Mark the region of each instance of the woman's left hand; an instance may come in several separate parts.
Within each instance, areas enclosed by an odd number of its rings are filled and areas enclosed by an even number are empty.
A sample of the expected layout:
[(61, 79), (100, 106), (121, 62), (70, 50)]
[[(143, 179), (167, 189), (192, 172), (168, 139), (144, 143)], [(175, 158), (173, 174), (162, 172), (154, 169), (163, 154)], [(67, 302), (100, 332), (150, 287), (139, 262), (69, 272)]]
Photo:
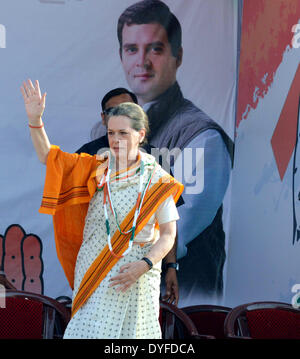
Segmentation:
[(110, 279), (111, 285), (110, 283), (109, 287), (112, 287), (118, 285), (120, 286), (116, 288), (116, 291), (120, 291), (124, 292), (133, 284), (138, 280), (140, 276), (147, 272), (149, 270), (149, 266), (148, 265), (144, 260), (140, 260), (140, 261), (133, 262), (122, 266), (120, 269), (120, 274)]

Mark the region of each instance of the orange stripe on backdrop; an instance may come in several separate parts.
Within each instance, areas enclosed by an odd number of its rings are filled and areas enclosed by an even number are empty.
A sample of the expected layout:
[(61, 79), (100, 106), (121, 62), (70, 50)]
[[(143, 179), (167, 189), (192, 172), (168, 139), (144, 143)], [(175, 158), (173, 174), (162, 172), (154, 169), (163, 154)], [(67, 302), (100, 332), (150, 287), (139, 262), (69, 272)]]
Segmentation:
[(272, 147), (278, 170), (281, 180), (283, 180), (283, 178), (294, 150), (296, 142), (297, 133), (298, 117), (298, 113), (300, 90), (300, 65), (298, 65), (297, 71), (295, 75), (288, 94), (276, 126), (272, 137), (271, 142)]
[[(76, 296), (73, 301), (72, 316), (73, 316), (92, 294), (119, 259), (113, 256), (110, 252), (108, 245), (107, 244), (103, 250), (92, 264), (84, 276)], [(137, 224), (136, 235), (141, 230), (158, 207), (159, 205), (173, 193), (174, 199), (176, 202), (183, 190), (183, 186), (173, 180), (170, 181), (166, 181), (166, 177), (164, 177), (150, 189), (146, 195), (139, 219)], [(112, 244), (114, 252), (118, 255), (122, 255), (127, 248), (131, 234), (125, 235), (121, 235), (119, 231), (117, 231), (112, 238)], [(121, 226), (121, 230), (124, 231), (128, 230), (132, 225), (135, 210), (135, 206), (126, 217)]]
[(265, 96), (273, 82), (274, 76), (283, 59), (283, 55), (287, 47), (292, 47), (291, 43), (294, 34), (291, 30), (293, 25), (298, 23), (300, 11), (300, 0), (244, 0), (243, 5), (243, 14), (241, 32), (241, 42), (238, 97), (237, 120), (236, 125), (237, 129), (241, 121), (246, 119), (251, 109), (255, 109), (258, 105), (259, 99)]

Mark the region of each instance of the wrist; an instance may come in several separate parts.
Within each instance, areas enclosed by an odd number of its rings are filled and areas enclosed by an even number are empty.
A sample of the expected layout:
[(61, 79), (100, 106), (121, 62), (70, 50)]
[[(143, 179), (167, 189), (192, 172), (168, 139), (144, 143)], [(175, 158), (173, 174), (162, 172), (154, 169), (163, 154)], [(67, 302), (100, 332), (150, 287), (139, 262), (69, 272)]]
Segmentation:
[(180, 270), (179, 269), (179, 264), (176, 262), (170, 262), (165, 264), (166, 270), (172, 269), (176, 271)]
[(142, 269), (140, 270), (142, 271), (141, 274), (141, 275), (144, 274), (149, 271), (149, 266), (144, 260), (140, 260), (141, 266)]
[(43, 123), (42, 118), (40, 115), (39, 117), (31, 118), (33, 117), (29, 118), (29, 126), (41, 126)]
[(146, 264), (148, 268), (148, 270), (152, 269), (153, 265), (152, 261), (148, 258), (147, 257), (143, 257), (141, 260), (145, 263), (146, 263)]

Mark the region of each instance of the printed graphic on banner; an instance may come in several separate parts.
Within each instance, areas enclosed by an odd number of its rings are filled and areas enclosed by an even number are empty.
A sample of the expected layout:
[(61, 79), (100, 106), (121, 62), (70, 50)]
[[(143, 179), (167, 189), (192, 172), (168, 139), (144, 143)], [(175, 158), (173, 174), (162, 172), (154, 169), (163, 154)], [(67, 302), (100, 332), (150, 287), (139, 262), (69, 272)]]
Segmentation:
[(0, 236), (2, 244), (0, 255), (0, 266), (3, 270), (8, 281), (18, 290), (22, 290), (42, 294), (43, 292), (43, 270), (42, 247), (42, 243), (39, 237), (33, 234), (26, 234), (23, 228), (20, 225), (14, 224), (7, 228), (4, 235)]
[[(262, 0), (253, 5), (256, 1), (244, 3), (242, 34), (248, 39), (241, 44), (239, 87), (239, 96), (237, 116), (237, 128), (241, 121), (247, 119), (250, 110), (256, 108), (260, 99), (264, 98), (273, 82), (274, 76), (283, 58), (283, 55), (287, 47), (297, 47), (299, 40), (299, 25), (295, 25), (299, 20), (300, 4), (295, 1), (276, 1)], [(287, 21), (294, 24), (291, 29), (291, 31), (287, 31)], [(255, 16), (255, 28), (253, 31), (253, 19)], [(255, 49), (259, 49), (253, 57), (253, 54)], [(250, 82), (246, 80), (251, 73)]]
[(291, 304), (292, 304), (294, 308), (299, 309), (300, 309), (300, 284), (296, 284), (292, 287), (291, 291), (292, 293), (296, 293), (292, 298)]
[(300, 46), (300, 24), (295, 24), (294, 26), (293, 24), (292, 31), (294, 34), (292, 41), (292, 47), (295, 48), (299, 48)]
[[(167, 270), (163, 265), (162, 296), (166, 291), (166, 287), (174, 288), (178, 281), (180, 305), (189, 305), (202, 301), (214, 302), (222, 298), (228, 241), (229, 191), (233, 161), (233, 143), (235, 123), (238, 14), (238, 1), (190, 0), (188, 7), (185, 0), (155, 2), (155, 9), (150, 10), (143, 6), (149, 1), (117, 0), (109, 2), (103, 7), (102, 2), (78, 0), (39, 0), (18, 4), (19, 10), (12, 20), (13, 7), (18, 0), (12, 0), (5, 5), (0, 4), (1, 22), (9, 25), (9, 45), (5, 51), (3, 80), (0, 84), (0, 98), (8, 98), (0, 112), (5, 135), (3, 145), (7, 152), (0, 153), (3, 168), (5, 188), (0, 202), (7, 214), (0, 219), (0, 230), (9, 249), (7, 237), (14, 229), (19, 249), (23, 233), (17, 225), (8, 232), (11, 223), (22, 223), (25, 228), (35, 228), (36, 237), (32, 238), (33, 257), (37, 262), (33, 273), (22, 278), (22, 260), (17, 255), (13, 261), (19, 260), (15, 273), (7, 273), (19, 288), (37, 285), (35, 291), (43, 291), (45, 281), (46, 294), (51, 296), (70, 295), (70, 289), (58, 259), (54, 242), (54, 232), (51, 218), (38, 213), (46, 168), (36, 159), (28, 131), (23, 102), (18, 89), (24, 79), (40, 80), (42, 93), (47, 92), (47, 101), (43, 121), (51, 142), (66, 152), (83, 152), (95, 155), (100, 150), (109, 146), (105, 124), (109, 109), (122, 102), (138, 102), (148, 115), (150, 128), (149, 137), (143, 147), (150, 154), (158, 150), (163, 168), (184, 184), (185, 189), (177, 203), (179, 212), (177, 244), (167, 261), (173, 263), (173, 267)], [(104, 96), (114, 89), (126, 89), (128, 93), (116, 94), (106, 102), (102, 103)], [(13, 267), (12, 256), (5, 255), (6, 270)], [(22, 66), (18, 66), (15, 51), (23, 53)], [(22, 188), (19, 187), (19, 174), (17, 168), (22, 168)], [(218, 26), (211, 28), (211, 15)], [(15, 136), (23, 140), (13, 142)], [(43, 248), (43, 258), (38, 250)], [(35, 238), (42, 238), (43, 245)], [(168, 154), (162, 154), (164, 148)]]
[(235, 165), (232, 178), (231, 236), (231, 254), (228, 259), (227, 276), (226, 299), (229, 306), (246, 302), (263, 300), (267, 297), (271, 300), (291, 303), (291, 285), (299, 275), (300, 202), (299, 171), (299, 96), (300, 92), (299, 37), (300, 3), (296, 0), (280, 0), (273, 2), (266, 0), (243, 1), (243, 13), (241, 37), (241, 46), (235, 152)]
[[(223, 271), (225, 259), (225, 235), (222, 222), (222, 203), (229, 181), (233, 155), (233, 142), (220, 126), (204, 112), (185, 97), (177, 80), (177, 70), (184, 66), (183, 53), (185, 45), (182, 41), (182, 25), (169, 8), (159, 3), (149, 5), (145, 2), (138, 2), (125, 9), (118, 19), (117, 32), (121, 62), (129, 89), (137, 96), (138, 103), (146, 109), (150, 125), (149, 146), (158, 149), (166, 148), (170, 151), (178, 149), (184, 152), (188, 146), (191, 151), (204, 147), (203, 171), (196, 171), (196, 166), (187, 167), (187, 160), (183, 165), (187, 171), (179, 178), (186, 187), (178, 206), (180, 217), (177, 236), (177, 258), (180, 269), (177, 273), (180, 291), (183, 297), (191, 296), (192, 291), (195, 299), (200, 296), (215, 297), (221, 296), (223, 291)], [(176, 158), (169, 158), (168, 170), (170, 166), (175, 178), (182, 163), (181, 155)], [(191, 180), (201, 185), (194, 192), (189, 185)], [(166, 285), (173, 287), (167, 279)]]

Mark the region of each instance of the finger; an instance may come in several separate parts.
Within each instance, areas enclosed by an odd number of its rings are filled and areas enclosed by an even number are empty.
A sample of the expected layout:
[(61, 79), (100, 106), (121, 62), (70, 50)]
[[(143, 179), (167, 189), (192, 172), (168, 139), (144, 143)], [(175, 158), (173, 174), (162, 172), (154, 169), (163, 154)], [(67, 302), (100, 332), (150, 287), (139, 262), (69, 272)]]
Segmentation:
[(42, 97), (41, 99), (41, 103), (44, 107), (46, 102), (46, 97), (47, 93), (45, 92)]
[(32, 79), (28, 79), (29, 89), (32, 91), (30, 92), (34, 92), (35, 88), (31, 80)]
[(163, 298), (165, 301), (170, 302), (171, 300), (172, 294), (168, 292), (167, 292)]
[(26, 83), (27, 82), (23, 82), (23, 87), (27, 97), (31, 96), (30, 95), (30, 91)]
[(114, 286), (119, 285), (116, 289), (117, 292), (121, 292), (121, 291), (123, 292), (127, 290), (130, 286), (132, 283), (129, 281), (126, 281), (122, 282), (116, 283), (112, 285), (110, 285), (110, 287)]
[(127, 291), (130, 287), (132, 284), (133, 283), (128, 283), (128, 284), (121, 286), (118, 288), (118, 292), (121, 291), (123, 293)]
[(38, 97), (41, 97), (41, 93), (40, 89), (39, 82), (37, 79), (35, 82), (35, 89), (36, 93), (40, 96)]
[(110, 282), (115, 281), (117, 281), (123, 278), (123, 276), (122, 275), (118, 275), (109, 279)]
[(27, 93), (30, 95), (28, 96), (33, 96), (34, 94), (34, 88), (30, 79), (28, 79), (27, 82), (27, 89), (26, 87)]
[(167, 290), (164, 296), (164, 298), (169, 299), (171, 295), (171, 292)]
[(169, 298), (169, 302), (172, 304), (174, 304), (174, 303), (176, 299), (173, 293)]
[(125, 279), (121, 279), (117, 280), (111, 281), (111, 284), (110, 282), (109, 287), (111, 287), (122, 284), (126, 283), (128, 281)]
[(164, 298), (166, 298), (167, 301), (169, 298), (170, 298), (172, 290), (171, 292), (171, 286), (169, 280), (166, 284), (166, 290)]
[(112, 287), (117, 285), (121, 283), (120, 282), (116, 280), (114, 281), (112, 281), (109, 285), (109, 287)]
[(129, 268), (129, 265), (122, 265), (124, 266), (120, 267), (120, 271), (118, 272), (122, 273)]
[(24, 102), (28, 97), (26, 93), (24, 88), (23, 87), (22, 85), (20, 89), (24, 99)]
[(178, 305), (179, 299), (179, 289), (178, 285), (175, 285), (173, 288), (174, 294), (176, 299), (175, 303), (176, 301), (176, 305)]
[(169, 302), (169, 300), (170, 296), (166, 295), (165, 294), (162, 298), (163, 301)]

